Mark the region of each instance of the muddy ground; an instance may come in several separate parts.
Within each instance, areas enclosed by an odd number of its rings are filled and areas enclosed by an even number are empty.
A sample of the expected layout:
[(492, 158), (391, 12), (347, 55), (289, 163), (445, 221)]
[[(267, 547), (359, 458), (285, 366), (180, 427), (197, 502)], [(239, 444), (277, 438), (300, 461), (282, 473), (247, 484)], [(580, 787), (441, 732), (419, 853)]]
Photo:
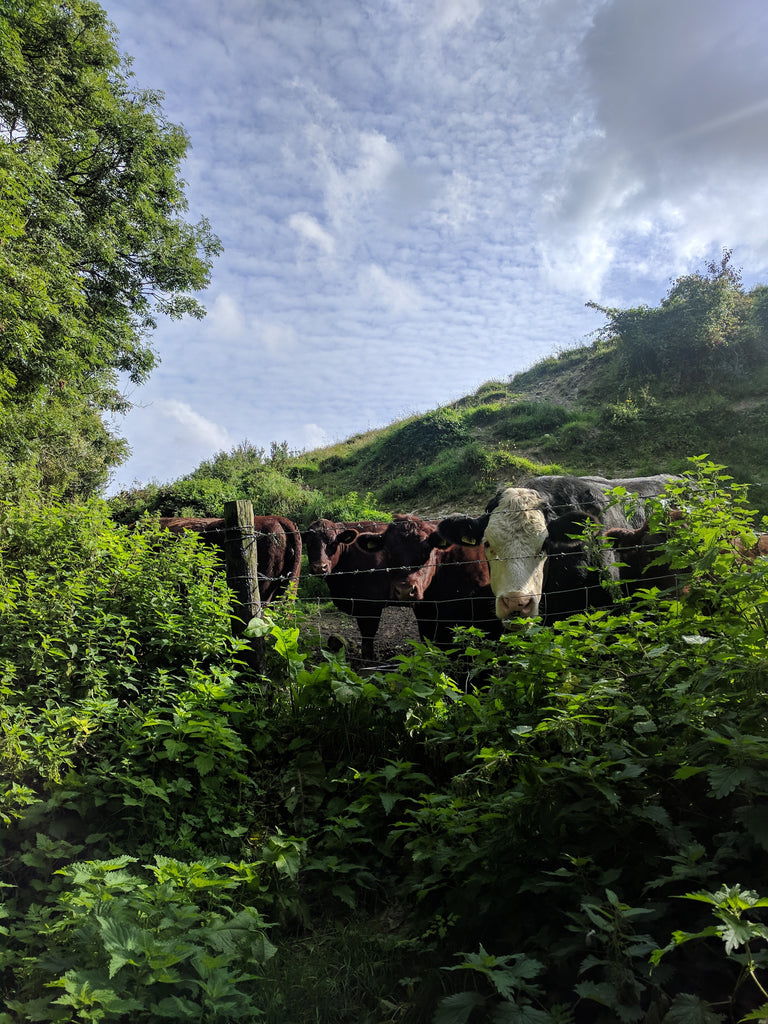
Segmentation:
[[(302, 625), (302, 632), (308, 637), (312, 636), (312, 645), (319, 654), (321, 649), (337, 650), (342, 643), (353, 668), (369, 667), (373, 663), (361, 661), (360, 636), (355, 619), (340, 612), (331, 606), (321, 606), (317, 613), (313, 612)], [(420, 640), (415, 617), (410, 607), (391, 606), (384, 609), (375, 640), (375, 664), (390, 662), (397, 654), (407, 654), (411, 652), (410, 640)]]

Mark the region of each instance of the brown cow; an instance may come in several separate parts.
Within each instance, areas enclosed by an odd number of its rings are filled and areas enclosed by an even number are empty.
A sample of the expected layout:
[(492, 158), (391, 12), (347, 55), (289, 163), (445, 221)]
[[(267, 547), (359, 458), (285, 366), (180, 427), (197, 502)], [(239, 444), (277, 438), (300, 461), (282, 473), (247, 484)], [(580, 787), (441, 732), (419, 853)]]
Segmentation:
[[(299, 582), (302, 548), (301, 534), (296, 524), (281, 515), (254, 516), (254, 528), (256, 535), (259, 595), (262, 604), (268, 604), (286, 592), (290, 584)], [(221, 518), (179, 517), (160, 517), (160, 526), (177, 535), (190, 530), (197, 533), (204, 542), (215, 545), (223, 550), (226, 540), (225, 520)]]
[(447, 544), (437, 533), (437, 522), (427, 521), (413, 515), (397, 515), (383, 532), (359, 533), (356, 544), (362, 550), (383, 555), (389, 574), (389, 597), (394, 602), (412, 604), (421, 637), (443, 647), (449, 646), (453, 641), (452, 631), (455, 626), (475, 626), (495, 637), (501, 636), (502, 626), (494, 611), (494, 601), (487, 561), (481, 548)]
[(367, 521), (338, 522), (322, 518), (312, 522), (301, 535), (307, 553), (309, 574), (325, 578), (332, 601), (338, 610), (355, 618), (361, 635), (361, 652), (363, 659), (372, 661), (374, 657), (374, 641), (384, 608), (389, 604), (389, 581), (382, 552), (364, 550), (354, 543), (360, 533), (372, 534), (385, 531), (387, 524)]

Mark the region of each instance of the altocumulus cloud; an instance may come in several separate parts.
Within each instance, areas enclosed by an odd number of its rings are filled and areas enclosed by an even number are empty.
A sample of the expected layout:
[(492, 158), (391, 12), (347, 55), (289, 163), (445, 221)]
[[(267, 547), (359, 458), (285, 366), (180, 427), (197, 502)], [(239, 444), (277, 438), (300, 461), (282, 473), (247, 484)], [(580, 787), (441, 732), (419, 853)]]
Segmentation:
[(294, 213), (289, 219), (289, 225), (304, 241), (312, 244), (329, 256), (335, 252), (335, 240), (318, 222), (314, 217), (307, 213)]
[(395, 314), (401, 315), (418, 312), (422, 304), (418, 290), (407, 282), (391, 276), (380, 266), (372, 264), (360, 271), (359, 280), (360, 294), (364, 301), (386, 308)]
[(763, 0), (385, 0), (304, 0), (293, 4), (259, 0), (185, 0), (180, 20), (178, 0), (101, 0), (121, 33), (121, 48), (133, 56), (137, 87), (164, 90), (167, 117), (184, 125), (193, 143), (184, 169), (192, 217), (208, 216), (225, 249), (213, 269), (205, 322), (161, 322), (152, 341), (163, 360), (124, 423), (135, 454), (120, 476), (170, 477), (190, 470), (215, 450), (249, 437), (259, 448), (284, 438), (291, 447), (338, 439), (470, 392), (485, 379), (506, 377), (597, 328), (600, 318), (585, 301), (621, 306), (659, 302), (674, 274), (689, 272), (731, 245), (749, 288), (768, 265), (768, 46), (768, 4)]

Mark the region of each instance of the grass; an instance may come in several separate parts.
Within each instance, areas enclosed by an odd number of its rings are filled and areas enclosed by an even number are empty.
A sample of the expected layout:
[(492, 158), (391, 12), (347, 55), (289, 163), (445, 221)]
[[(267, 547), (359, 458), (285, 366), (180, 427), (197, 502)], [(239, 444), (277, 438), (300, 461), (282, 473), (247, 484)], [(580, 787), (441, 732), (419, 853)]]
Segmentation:
[[(546, 472), (627, 476), (686, 470), (689, 456), (706, 454), (739, 480), (753, 485), (751, 498), (757, 510), (768, 513), (768, 474), (763, 442), (768, 433), (768, 362), (745, 366), (735, 359), (724, 365), (711, 388), (662, 379), (630, 379), (614, 345), (601, 339), (592, 344), (565, 350), (504, 381), (496, 379), (485, 382), (474, 393), (422, 415), (415, 415), (311, 452), (282, 454), (279, 465), (267, 464), (257, 456), (233, 450), (226, 495), (257, 496), (271, 505), (259, 512), (278, 511), (304, 525), (317, 516), (357, 519), (362, 505), (388, 512), (410, 511), (427, 516), (437, 510), (479, 511), (499, 485)], [(190, 476), (199, 491), (196, 514), (218, 514), (206, 497), (206, 465)], [(219, 456), (217, 472), (227, 476), (226, 456)]]

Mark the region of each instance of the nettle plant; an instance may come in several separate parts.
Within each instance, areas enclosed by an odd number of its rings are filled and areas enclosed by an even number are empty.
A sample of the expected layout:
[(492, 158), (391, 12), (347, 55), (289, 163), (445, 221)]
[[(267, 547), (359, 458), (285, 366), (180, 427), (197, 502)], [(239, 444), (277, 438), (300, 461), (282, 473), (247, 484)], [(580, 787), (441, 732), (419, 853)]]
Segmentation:
[[(299, 946), (314, 975), (330, 975), (316, 933), (344, 923), (349, 948), (361, 949), (383, 921), (397, 920), (379, 980), (366, 981), (367, 1006), (374, 1015), (383, 991), (395, 1007), (398, 976), (403, 979), (403, 1009), (420, 1023), (439, 1011), (444, 1021), (487, 1019), (601, 1024), (657, 1018), (670, 1024), (744, 1017), (764, 1004), (762, 898), (767, 842), (766, 560), (745, 555), (761, 525), (723, 470), (700, 458), (672, 497), (685, 516), (670, 522), (664, 502), (652, 513), (668, 537), (661, 558), (680, 567), (681, 586), (673, 598), (651, 591), (645, 600), (543, 626), (534, 621), (492, 643), (473, 630), (459, 631), (453, 655), (419, 643), (389, 671), (360, 676), (341, 654), (316, 655), (302, 635), (301, 618), (264, 620), (269, 682), (250, 672), (230, 631), (227, 596), (206, 552), (195, 541), (114, 527), (100, 505), (5, 510), (0, 525), (0, 821), (2, 1024), (25, 1020), (254, 1019), (275, 991), (290, 991), (291, 951)], [(724, 879), (740, 880), (717, 905), (678, 897), (718, 893)], [(295, 1020), (365, 1019), (359, 1005), (345, 1017), (315, 1017), (307, 1004)], [(351, 991), (361, 965), (349, 956), (341, 987)], [(688, 936), (651, 962), (672, 936)]]

